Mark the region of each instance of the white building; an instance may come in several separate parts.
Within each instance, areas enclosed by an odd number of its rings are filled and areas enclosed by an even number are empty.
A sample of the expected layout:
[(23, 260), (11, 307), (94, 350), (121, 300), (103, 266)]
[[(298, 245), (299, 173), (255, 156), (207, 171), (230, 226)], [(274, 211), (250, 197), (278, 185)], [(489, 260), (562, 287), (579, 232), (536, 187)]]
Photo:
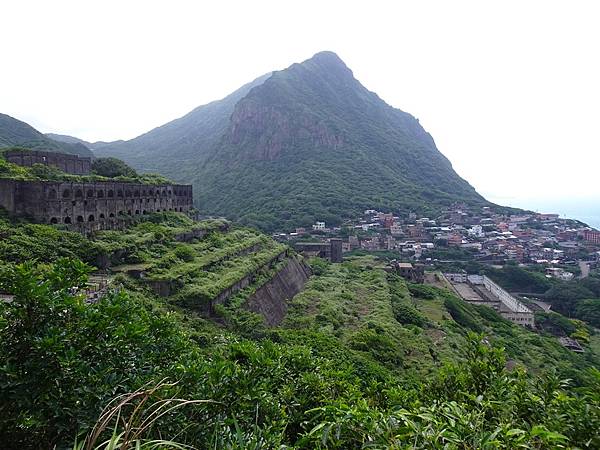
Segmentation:
[(318, 222), (318, 221), (312, 226), (313, 230), (321, 230), (321, 231), (325, 230), (326, 226), (325, 227), (325, 222)]

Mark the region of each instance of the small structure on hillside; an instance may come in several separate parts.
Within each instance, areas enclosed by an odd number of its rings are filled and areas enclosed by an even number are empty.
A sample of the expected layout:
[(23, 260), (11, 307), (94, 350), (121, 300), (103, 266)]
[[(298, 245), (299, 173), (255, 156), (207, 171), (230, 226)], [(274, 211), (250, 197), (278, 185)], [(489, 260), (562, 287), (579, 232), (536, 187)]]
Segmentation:
[(424, 264), (415, 264), (404, 262), (399, 262), (393, 261), (390, 265), (393, 271), (397, 273), (405, 279), (410, 282), (422, 284), (424, 281)]
[(326, 242), (299, 242), (294, 245), (294, 249), (306, 257), (318, 257), (329, 260), (334, 263), (338, 263), (342, 262), (342, 240), (337, 238), (333, 238)]
[(585, 352), (584, 351), (584, 350), (579, 343), (579, 342), (574, 339), (567, 337), (559, 337), (559, 342), (566, 348), (574, 352), (581, 353)]

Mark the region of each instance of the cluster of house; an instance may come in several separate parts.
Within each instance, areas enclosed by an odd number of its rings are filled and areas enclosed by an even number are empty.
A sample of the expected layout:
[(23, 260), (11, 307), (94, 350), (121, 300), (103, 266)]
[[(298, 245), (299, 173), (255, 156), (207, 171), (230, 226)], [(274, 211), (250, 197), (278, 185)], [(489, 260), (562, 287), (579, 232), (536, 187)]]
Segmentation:
[(471, 259), (490, 264), (503, 264), (510, 260), (520, 263), (535, 263), (548, 265), (547, 276), (567, 280), (573, 276), (564, 266), (577, 265), (581, 260), (593, 265), (600, 263), (600, 231), (592, 229), (579, 222), (560, 218), (558, 214), (523, 213), (519, 214), (500, 214), (488, 207), (471, 207), (461, 204), (455, 204), (436, 218), (419, 217), (415, 212), (400, 216), (371, 209), (364, 211), (361, 217), (340, 227), (328, 227), (324, 221), (318, 221), (310, 228), (297, 228), (294, 232), (274, 234), (274, 238), (283, 241), (303, 241), (328, 242), (333, 238), (342, 238), (342, 249), (343, 253), (355, 250), (379, 251), (383, 250), (397, 252), (401, 260), (433, 261), (440, 254), (450, 262), (453, 252), (437, 253), (431, 252), (439, 249), (468, 251)]

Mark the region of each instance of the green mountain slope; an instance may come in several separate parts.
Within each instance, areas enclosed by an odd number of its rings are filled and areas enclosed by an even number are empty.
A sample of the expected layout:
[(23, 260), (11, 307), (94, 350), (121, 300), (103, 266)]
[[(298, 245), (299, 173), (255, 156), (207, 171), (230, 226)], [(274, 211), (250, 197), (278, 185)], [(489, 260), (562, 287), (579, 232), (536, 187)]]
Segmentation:
[(113, 156), (126, 161), (140, 171), (158, 171), (178, 181), (190, 180), (194, 174), (195, 170), (189, 171), (190, 166), (194, 166), (203, 161), (208, 151), (214, 148), (225, 131), (236, 103), (253, 87), (263, 82), (271, 74), (267, 74), (245, 85), (225, 98), (199, 107), (182, 117), (150, 131), (130, 141), (119, 141), (112, 143), (99, 142), (90, 144), (98, 156)]
[(21, 147), (38, 150), (75, 154), (92, 158), (93, 154), (90, 149), (81, 143), (77, 142), (59, 142), (41, 133), (26, 123), (7, 115), (0, 113), (0, 148), (13, 147)]
[(128, 142), (105, 146), (97, 153), (121, 158), (138, 169), (157, 171), (181, 181), (193, 182), (198, 205), (203, 212), (224, 215), (268, 230), (307, 225), (318, 219), (334, 224), (355, 212), (366, 208), (434, 210), (458, 200), (473, 204), (486, 204), (485, 200), (464, 180), (455, 173), (449, 161), (438, 151), (432, 138), (413, 116), (392, 107), (361, 85), (336, 54), (323, 52), (304, 62), (256, 80), (225, 99), (199, 108), (186, 116)]

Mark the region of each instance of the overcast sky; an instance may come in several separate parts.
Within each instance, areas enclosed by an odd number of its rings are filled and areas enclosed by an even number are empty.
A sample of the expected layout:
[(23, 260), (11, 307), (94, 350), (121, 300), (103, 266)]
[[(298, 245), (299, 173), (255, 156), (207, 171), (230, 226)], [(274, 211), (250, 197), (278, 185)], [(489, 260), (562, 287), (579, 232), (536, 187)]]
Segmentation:
[(456, 170), (484, 195), (507, 204), (534, 207), (527, 199), (563, 199), (571, 197), (600, 199), (600, 1), (363, 1), (147, 1), (50, 1), (4, 0), (0, 1), (0, 112), (22, 119), (42, 131), (70, 134), (90, 141), (128, 139), (182, 115), (197, 106), (222, 97), (261, 74), (307, 59), (320, 50), (335, 50), (364, 85), (392, 105), (415, 115), (433, 136), (441, 152), (451, 160)]

